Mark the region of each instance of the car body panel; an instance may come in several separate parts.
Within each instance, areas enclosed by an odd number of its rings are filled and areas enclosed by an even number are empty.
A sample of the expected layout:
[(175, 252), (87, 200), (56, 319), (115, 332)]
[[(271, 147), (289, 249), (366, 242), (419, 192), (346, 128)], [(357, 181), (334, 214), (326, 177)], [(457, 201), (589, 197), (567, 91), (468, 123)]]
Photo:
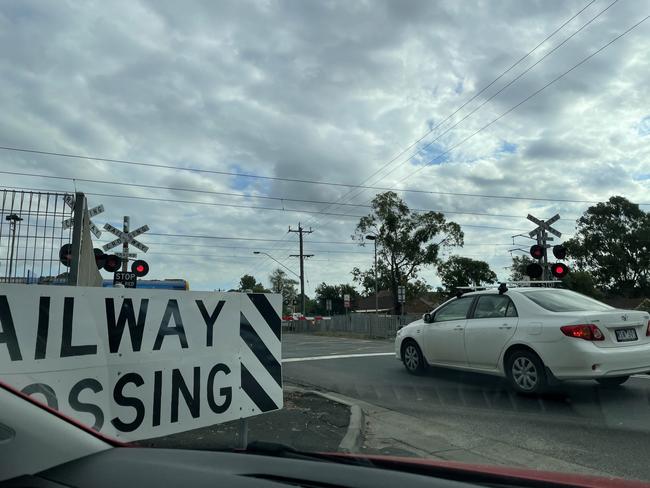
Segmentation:
[[(505, 376), (505, 361), (507, 352), (514, 347), (527, 347), (537, 354), (554, 377), (558, 379), (592, 379), (650, 372), (650, 337), (645, 334), (650, 315), (642, 311), (617, 309), (603, 305), (604, 309), (596, 311), (573, 311), (551, 312), (527, 297), (524, 292), (537, 291), (541, 288), (512, 288), (505, 293), (513, 302), (517, 310), (518, 317), (483, 318), (477, 319), (470, 316), (466, 321), (449, 321), (444, 328), (434, 323), (426, 323), (421, 319), (400, 329), (395, 340), (396, 358), (401, 359), (401, 345), (405, 339), (415, 340), (423, 351), (427, 364), (471, 371), (475, 371)], [(597, 325), (605, 337), (603, 341), (592, 341), (566, 336), (561, 329), (562, 325), (593, 324)], [(635, 329), (638, 339), (627, 342), (617, 342), (615, 331), (622, 328)], [(498, 294), (497, 289), (468, 293), (463, 297), (480, 296), (486, 294)], [(453, 298), (432, 311), (433, 315), (452, 301)]]

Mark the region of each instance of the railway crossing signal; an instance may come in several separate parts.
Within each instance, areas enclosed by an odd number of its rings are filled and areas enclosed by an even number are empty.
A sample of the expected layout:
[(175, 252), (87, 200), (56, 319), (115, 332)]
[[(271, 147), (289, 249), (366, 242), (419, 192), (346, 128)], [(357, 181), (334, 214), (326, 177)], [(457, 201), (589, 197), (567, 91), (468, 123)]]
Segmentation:
[[(144, 225), (131, 232), (129, 231), (130, 223), (130, 217), (124, 216), (123, 230), (119, 230), (110, 224), (106, 223), (103, 228), (118, 238), (102, 246), (105, 251), (109, 250), (121, 244), (122, 244), (122, 251), (119, 255), (122, 265), (122, 271), (127, 272), (129, 257), (136, 257), (134, 253), (129, 253), (129, 246), (132, 246), (145, 253), (148, 252), (149, 248), (134, 238), (150, 230), (148, 225)], [(148, 265), (146, 265), (146, 272), (148, 272)]]
[(113, 273), (119, 270), (121, 265), (122, 259), (115, 255), (105, 255), (104, 268), (107, 272)]
[[(546, 221), (529, 214), (526, 218), (538, 226), (528, 234), (529, 236), (536, 239), (538, 243), (530, 247), (530, 255), (539, 262), (527, 265), (527, 273), (530, 278), (546, 280), (548, 277), (549, 266), (548, 262), (547, 251), (551, 246), (548, 242), (553, 241), (553, 237), (548, 236), (549, 233), (559, 238), (563, 235), (561, 232), (551, 226), (560, 219), (560, 215), (556, 214)], [(560, 279), (568, 275), (569, 269), (564, 263), (559, 262), (551, 264), (550, 269), (550, 273), (555, 277)], [(561, 244), (553, 246), (553, 254), (556, 259), (565, 259), (567, 253), (566, 248)]]
[(149, 266), (147, 262), (143, 260), (137, 260), (132, 263), (131, 267), (131, 271), (136, 274), (137, 277), (144, 277), (149, 271)]
[(561, 279), (567, 275), (569, 271), (568, 267), (563, 263), (556, 263), (551, 266), (551, 271), (553, 275), (554, 276)]

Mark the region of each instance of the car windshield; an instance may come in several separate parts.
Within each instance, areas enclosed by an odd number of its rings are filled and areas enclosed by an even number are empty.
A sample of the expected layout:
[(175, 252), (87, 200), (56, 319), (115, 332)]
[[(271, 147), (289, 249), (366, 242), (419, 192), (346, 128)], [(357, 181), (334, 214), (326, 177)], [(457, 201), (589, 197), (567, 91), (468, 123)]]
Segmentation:
[(539, 290), (522, 292), (522, 294), (538, 305), (551, 312), (604, 311), (613, 310), (613, 307), (583, 295), (567, 290), (557, 290), (550, 289), (546, 290)]
[[(238, 450), (268, 442), (302, 451), (424, 459), (650, 481), (650, 0), (103, 0), (1, 0), (0, 5), (0, 381), (106, 436), (128, 444), (171, 449)], [(4, 442), (8, 432), (40, 424), (25, 414), (10, 418), (0, 390), (0, 485), (5, 454), (33, 452), (20, 439), (58, 439), (45, 429)], [(39, 472), (52, 460), (76, 451), (62, 441), (21, 474)]]

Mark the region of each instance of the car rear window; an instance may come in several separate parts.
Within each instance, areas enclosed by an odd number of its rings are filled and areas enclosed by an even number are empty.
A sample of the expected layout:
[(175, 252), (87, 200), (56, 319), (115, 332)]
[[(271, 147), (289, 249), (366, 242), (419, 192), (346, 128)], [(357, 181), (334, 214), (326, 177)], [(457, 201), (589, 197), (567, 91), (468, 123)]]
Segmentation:
[(578, 293), (567, 290), (547, 289), (522, 292), (522, 294), (535, 303), (547, 310), (554, 312), (594, 311), (599, 311), (612, 310), (613, 307)]

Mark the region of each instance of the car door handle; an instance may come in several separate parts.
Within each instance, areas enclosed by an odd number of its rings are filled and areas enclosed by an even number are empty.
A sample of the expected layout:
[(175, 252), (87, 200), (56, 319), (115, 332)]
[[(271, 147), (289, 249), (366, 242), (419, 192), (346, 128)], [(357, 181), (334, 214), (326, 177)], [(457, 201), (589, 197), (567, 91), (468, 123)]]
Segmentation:
[(503, 324), (503, 325), (497, 328), (502, 329), (512, 329), (512, 326), (511, 326), (507, 324)]
[(464, 329), (464, 327), (456, 327), (452, 330), (459, 331), (465, 330)]

